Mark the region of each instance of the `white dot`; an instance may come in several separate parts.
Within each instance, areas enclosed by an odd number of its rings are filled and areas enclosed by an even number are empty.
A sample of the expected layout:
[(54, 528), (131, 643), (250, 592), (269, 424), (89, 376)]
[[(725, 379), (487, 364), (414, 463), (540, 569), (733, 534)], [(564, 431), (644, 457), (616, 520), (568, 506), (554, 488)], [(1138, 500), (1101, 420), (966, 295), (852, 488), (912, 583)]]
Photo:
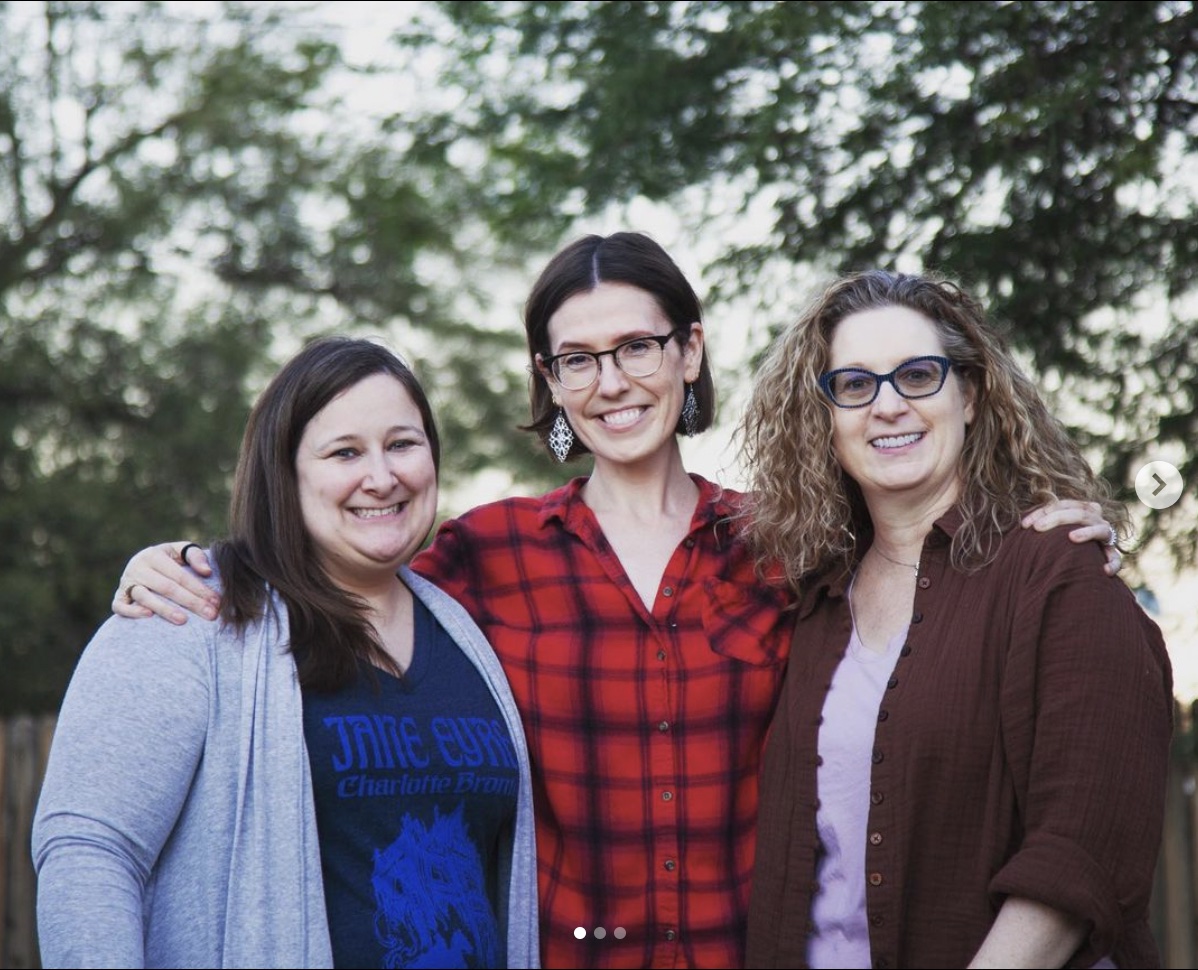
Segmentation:
[(599, 927), (594, 930), (594, 937), (600, 941), (606, 937), (606, 931), (604, 927)]
[(581, 940), (585, 938), (586, 934), (586, 929), (583, 927), (575, 927), (574, 934), (575, 938)]
[(618, 939), (623, 940), (626, 936), (626, 930), (623, 926), (615, 928), (614, 932), (614, 936)]

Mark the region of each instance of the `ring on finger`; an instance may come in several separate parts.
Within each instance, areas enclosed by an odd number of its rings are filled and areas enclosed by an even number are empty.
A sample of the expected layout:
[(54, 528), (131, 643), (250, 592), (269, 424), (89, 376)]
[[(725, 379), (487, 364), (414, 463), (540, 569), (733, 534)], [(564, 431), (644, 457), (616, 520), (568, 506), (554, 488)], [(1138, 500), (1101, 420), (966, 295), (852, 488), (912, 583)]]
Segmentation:
[(1109, 536), (1107, 540), (1106, 545), (1114, 547), (1113, 546), (1117, 545), (1118, 539), (1118, 534), (1116, 529), (1112, 524), (1109, 528)]
[(191, 548), (202, 549), (202, 547), (197, 543), (193, 542), (189, 542), (183, 546), (179, 552), (180, 561), (182, 565), (187, 566), (189, 565), (187, 558), (187, 555)]
[(132, 594), (134, 588), (141, 584), (131, 583), (124, 587), (122, 593), (122, 597), (125, 603), (132, 605), (134, 601)]

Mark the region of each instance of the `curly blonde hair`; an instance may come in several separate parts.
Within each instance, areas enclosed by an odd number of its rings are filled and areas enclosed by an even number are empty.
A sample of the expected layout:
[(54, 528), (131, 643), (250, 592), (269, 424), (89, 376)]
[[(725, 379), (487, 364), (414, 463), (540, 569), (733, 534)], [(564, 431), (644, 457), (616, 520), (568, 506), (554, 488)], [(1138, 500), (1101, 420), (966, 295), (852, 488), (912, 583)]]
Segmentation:
[(803, 578), (838, 566), (849, 567), (858, 554), (858, 537), (871, 530), (860, 488), (841, 470), (832, 446), (832, 406), (817, 382), (828, 366), (830, 341), (839, 322), (861, 311), (897, 306), (918, 312), (933, 323), (956, 373), (974, 388), (975, 418), (967, 430), (959, 467), (963, 486), (958, 505), (965, 521), (953, 538), (952, 562), (967, 572), (980, 568), (996, 556), (1002, 532), (1014, 526), (1026, 511), (1057, 498), (1098, 502), (1106, 518), (1122, 532), (1128, 523), (1126, 509), (1112, 499), (1109, 485), (1095, 474), (1062, 424), (1048, 412), (1033, 383), (1025, 376), (979, 303), (950, 281), (931, 275), (906, 275), (873, 270), (840, 278), (825, 288), (772, 346), (758, 372), (750, 402), (740, 424), (741, 456), (748, 471), (751, 500), (743, 527), (764, 575), (783, 573), (787, 583), (796, 589)]

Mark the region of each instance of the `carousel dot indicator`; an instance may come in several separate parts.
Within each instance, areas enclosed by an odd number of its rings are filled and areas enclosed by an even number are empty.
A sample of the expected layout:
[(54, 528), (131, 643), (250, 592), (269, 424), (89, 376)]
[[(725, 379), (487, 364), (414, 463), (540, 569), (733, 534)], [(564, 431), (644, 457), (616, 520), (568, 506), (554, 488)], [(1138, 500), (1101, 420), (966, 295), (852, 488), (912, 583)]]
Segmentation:
[(583, 927), (576, 927), (574, 931), (574, 935), (576, 939), (581, 940), (586, 937), (586, 929)]
[(614, 929), (614, 935), (616, 939), (622, 940), (626, 937), (627, 933), (624, 927), (621, 926)]

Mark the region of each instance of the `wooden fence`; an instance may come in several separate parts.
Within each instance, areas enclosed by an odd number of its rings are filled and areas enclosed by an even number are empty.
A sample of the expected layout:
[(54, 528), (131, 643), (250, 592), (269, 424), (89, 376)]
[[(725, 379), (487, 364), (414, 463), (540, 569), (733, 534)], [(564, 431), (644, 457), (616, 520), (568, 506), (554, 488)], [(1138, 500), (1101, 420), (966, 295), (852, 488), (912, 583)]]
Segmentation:
[(36, 936), (35, 907), (35, 878), (30, 855), (30, 836), (33, 814), (56, 719), (55, 715), (0, 717), (0, 967), (22, 970), (40, 966)]
[[(55, 715), (0, 717), (0, 967), (16, 970), (39, 967), (35, 918), (35, 880), (29, 850), (31, 821), (55, 723)], [(1187, 710), (1179, 710), (1167, 804), (1163, 843), (1152, 904), (1153, 924), (1166, 967), (1175, 970), (1198, 967), (1198, 761), (1198, 701)]]

